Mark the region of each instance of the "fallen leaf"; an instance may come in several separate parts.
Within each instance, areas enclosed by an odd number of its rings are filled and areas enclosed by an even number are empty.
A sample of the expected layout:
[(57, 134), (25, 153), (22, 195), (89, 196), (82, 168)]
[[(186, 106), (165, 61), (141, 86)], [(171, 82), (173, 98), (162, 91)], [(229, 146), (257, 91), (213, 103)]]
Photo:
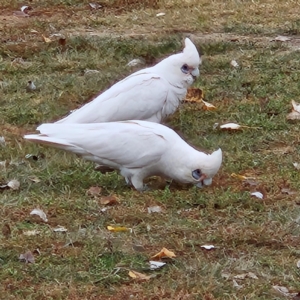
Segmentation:
[(20, 254), (19, 259), (20, 260), (25, 260), (26, 263), (34, 263), (34, 257), (31, 251), (27, 251), (26, 253), (22, 254)]
[(139, 65), (144, 64), (144, 61), (140, 59), (134, 59), (130, 61), (126, 66), (133, 67)]
[(300, 104), (296, 103), (293, 99), (291, 102), (293, 107), (293, 110), (299, 113), (300, 113)]
[(96, 70), (89, 69), (85, 69), (84, 74), (85, 75), (91, 75), (100, 73), (100, 71)]
[(101, 8), (102, 6), (102, 5), (95, 3), (89, 3), (89, 5), (91, 8), (96, 10), (97, 9)]
[(244, 125), (240, 125), (235, 123), (226, 123), (228, 124), (224, 124), (220, 126), (221, 129), (232, 130), (238, 130), (242, 128), (256, 129), (260, 129), (260, 127), (253, 127)]
[(298, 260), (296, 264), (297, 268), (300, 268), (300, 260)]
[(0, 146), (5, 147), (6, 145), (5, 139), (2, 135), (0, 138)]
[(149, 214), (152, 213), (161, 213), (162, 212), (162, 208), (159, 206), (151, 206), (153, 207), (148, 207), (147, 209)]
[(254, 274), (255, 273), (249, 272), (247, 273), (235, 275), (233, 278), (235, 279), (239, 279), (242, 280), (246, 278), (257, 279), (259, 278)]
[(28, 179), (33, 182), (36, 183), (42, 182), (41, 181), (38, 177), (34, 176), (29, 176)]
[(286, 287), (282, 286), (278, 286), (277, 285), (273, 286), (273, 288), (274, 289), (280, 293), (286, 296), (289, 296), (290, 295), (289, 291)]
[(225, 129), (238, 130), (241, 128), (242, 128), (242, 126), (238, 124), (234, 123), (226, 123), (228, 124), (224, 124), (220, 126), (221, 129)]
[(233, 287), (239, 289), (240, 289), (244, 286), (243, 285), (239, 285), (236, 281), (237, 280), (233, 280)]
[(263, 199), (263, 194), (261, 192), (255, 191), (257, 192), (252, 192), (251, 195), (252, 196), (256, 197), (260, 199)]
[(93, 186), (89, 188), (86, 193), (88, 193), (86, 194), (94, 197), (100, 196), (99, 195), (101, 194), (102, 188), (97, 186)]
[(37, 161), (38, 160), (38, 156), (33, 154), (26, 154), (25, 157), (27, 159), (31, 158), (32, 160)]
[(228, 279), (229, 279), (231, 275), (228, 273), (221, 273), (221, 277), (227, 280)]
[(300, 118), (300, 113), (294, 110), (285, 117), (289, 120), (299, 120)]
[(14, 179), (10, 181), (7, 183), (7, 186), (13, 190), (18, 190), (20, 187), (20, 182), (18, 180)]
[(20, 10), (23, 12), (26, 10), (28, 10), (29, 6), (25, 5), (23, 6), (22, 6)]
[(68, 230), (63, 226), (58, 225), (55, 229), (54, 227), (53, 230), (55, 232), (67, 232)]
[(239, 65), (236, 60), (232, 60), (230, 63), (231, 66), (235, 68), (238, 68), (239, 66)]
[(136, 271), (129, 271), (128, 275), (132, 278), (139, 280), (148, 280), (152, 277), (138, 272)]
[(112, 207), (105, 207), (99, 210), (103, 213)]
[(287, 36), (282, 36), (280, 35), (278, 36), (274, 39), (271, 41), (275, 41), (286, 42), (291, 40), (291, 38)]
[(157, 13), (156, 16), (157, 17), (165, 16), (165, 13), (161, 12), (162, 13)]
[(164, 247), (160, 252), (151, 257), (151, 259), (155, 260), (159, 260), (165, 257), (172, 258), (176, 257), (175, 253), (169, 250)]
[(40, 234), (41, 231), (34, 229), (35, 230), (30, 230), (23, 232), (24, 235), (29, 236), (34, 236), (38, 234)]
[(211, 111), (211, 110), (215, 110), (216, 108), (214, 105), (203, 100), (202, 99), (202, 103), (204, 104), (205, 109)]
[(188, 88), (187, 94), (184, 101), (186, 102), (197, 103), (201, 103), (203, 100), (203, 91), (199, 88), (190, 88), (189, 90)]
[(53, 41), (47, 37), (45, 37), (42, 33), (42, 35), (44, 42), (49, 43)]
[(151, 270), (155, 270), (160, 268), (164, 266), (165, 265), (167, 264), (165, 262), (153, 261), (149, 261), (150, 267)]
[(281, 192), (285, 194), (292, 195), (297, 194), (297, 192), (295, 191), (293, 191), (287, 188), (283, 188), (282, 187)]
[(296, 120), (300, 119), (300, 104), (296, 103), (293, 99), (291, 102), (293, 108), (292, 112), (288, 114), (286, 118), (289, 120)]
[(30, 213), (30, 215), (36, 215), (40, 217), (44, 222), (48, 222), (48, 220), (45, 213), (40, 209), (33, 209)]
[(33, 29), (29, 32), (34, 33), (40, 33), (36, 30)]
[(0, 161), (0, 168), (5, 168), (6, 166), (6, 160), (4, 161)]
[(118, 204), (117, 198), (114, 196), (105, 196), (107, 197), (103, 197), (99, 200), (100, 204), (105, 205), (114, 205)]
[(28, 81), (28, 84), (26, 88), (27, 92), (32, 92), (36, 90), (37, 88), (33, 81), (29, 80), (31, 81)]
[(131, 228), (123, 227), (117, 227), (111, 226), (107, 226), (107, 228), (109, 231), (116, 232), (125, 232), (130, 231), (131, 233), (132, 229)]
[(215, 248), (215, 246), (213, 245), (202, 245), (201, 248), (203, 248), (207, 250), (210, 250)]
[(296, 162), (292, 164), (294, 165), (293, 166), (298, 170), (300, 170), (300, 164)]
[(233, 172), (230, 176), (234, 178), (236, 178), (242, 180), (252, 180), (256, 178), (252, 177), (249, 177), (242, 175), (234, 173)]
[(138, 244), (132, 244), (132, 247), (134, 251), (139, 252), (144, 252), (145, 250), (146, 249), (142, 246), (144, 245)]
[(257, 186), (258, 184), (255, 180), (251, 179), (248, 179), (248, 178), (244, 180), (244, 183), (249, 184), (251, 186)]

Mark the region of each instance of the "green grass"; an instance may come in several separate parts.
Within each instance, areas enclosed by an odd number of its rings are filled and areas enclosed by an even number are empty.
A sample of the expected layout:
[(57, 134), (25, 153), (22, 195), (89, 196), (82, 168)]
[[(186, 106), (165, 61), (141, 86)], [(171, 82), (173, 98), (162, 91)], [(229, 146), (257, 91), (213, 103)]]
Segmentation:
[[(292, 37), (299, 32), (299, 19), (294, 1), (277, 2), (273, 1), (159, 1), (157, 9), (146, 3), (107, 1), (105, 11), (90, 11), (87, 2), (68, 0), (33, 4), (36, 15), (28, 18), (14, 18), (11, 12), (21, 6), (18, 1), (4, 1), (0, 25), (2, 42), (0, 46), (0, 135), (6, 138), (6, 147), (0, 147), (0, 161), (6, 161), (6, 168), (0, 166), (0, 185), (16, 178), (21, 183), (20, 190), (0, 189), (0, 229), (0, 261), (1, 299), (196, 299), (286, 299), (273, 289), (274, 285), (284, 286), (294, 293), (299, 293), (299, 270), (295, 264), (300, 259), (299, 244), (299, 203), (300, 175), (292, 163), (300, 161), (299, 140), (299, 123), (286, 121), (286, 116), (291, 110), (291, 100), (298, 101), (299, 87), (298, 53), (290, 43), (270, 42), (277, 34), (286, 34)], [(127, 75), (145, 66), (130, 68), (125, 65), (132, 59), (142, 58), (147, 66), (181, 49), (181, 42), (186, 33), (192, 33), (192, 38), (202, 54), (201, 78), (194, 85), (204, 90), (205, 100), (215, 105), (218, 110), (205, 112), (199, 105), (186, 103), (167, 121), (167, 125), (181, 133), (187, 141), (196, 146), (211, 151), (221, 147), (224, 154), (223, 166), (214, 179), (213, 185), (204, 189), (172, 183), (168, 185), (156, 178), (148, 180), (153, 191), (140, 193), (126, 186), (123, 178), (116, 173), (104, 175), (94, 171), (94, 166), (70, 154), (25, 142), (22, 137), (25, 133), (33, 132), (38, 124), (59, 119)], [(163, 246), (175, 252), (176, 258), (157, 271), (149, 271), (147, 263), (151, 256), (160, 251)], [(240, 131), (222, 131), (213, 127), (215, 123), (223, 124), (229, 121), (259, 129), (245, 128)], [(105, 211), (98, 198), (111, 195), (117, 197), (119, 203)], [(146, 282), (136, 281), (128, 276), (129, 269), (155, 276)], [(49, 220), (47, 224), (29, 214), (35, 208), (43, 208)], [(26, 264), (17, 258), (28, 250), (32, 251), (35, 257), (35, 264)], [(235, 279), (242, 288), (233, 287), (233, 276), (253, 272), (259, 279)], [(107, 231), (107, 225), (131, 227), (133, 232), (115, 233)], [(92, 186), (101, 186), (101, 197), (90, 197), (86, 191)], [(256, 185), (231, 177), (232, 173), (253, 177)], [(60, 46), (58, 38), (49, 36), (58, 31), (66, 36), (66, 46)], [(40, 91), (28, 93), (26, 87), (29, 80), (34, 81)], [(147, 207), (160, 205), (164, 212), (148, 214)], [(264, 193), (264, 200), (249, 196), (254, 190)], [(59, 224), (69, 230), (64, 234), (53, 231)], [(208, 252), (200, 247), (205, 244), (213, 244), (217, 248)], [(39, 230), (39, 234), (31, 236), (23, 235), (27, 230)], [(146, 251), (140, 253), (132, 246), (142, 244)], [(240, 67), (234, 69), (230, 64), (231, 60), (236, 60)], [(87, 69), (100, 71), (92, 75), (84, 74)], [(158, 12), (168, 12), (164, 18), (155, 17)], [(44, 42), (42, 34), (53, 39), (51, 43)], [(27, 154), (37, 155), (38, 159), (26, 158)], [(288, 195), (283, 189), (296, 192)], [(15, 62), (22, 57), (23, 63)]]

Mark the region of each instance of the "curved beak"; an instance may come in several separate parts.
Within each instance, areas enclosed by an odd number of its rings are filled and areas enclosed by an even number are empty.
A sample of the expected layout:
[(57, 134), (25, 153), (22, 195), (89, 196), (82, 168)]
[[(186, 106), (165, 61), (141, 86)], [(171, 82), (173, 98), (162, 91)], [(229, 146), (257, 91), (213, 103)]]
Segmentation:
[(199, 179), (199, 182), (195, 185), (200, 188), (201, 188), (205, 185), (210, 185), (212, 182), (212, 178), (206, 178), (208, 177), (204, 174), (203, 173)]
[(194, 78), (194, 80), (197, 76), (198, 78), (200, 74), (200, 72), (198, 68), (195, 68), (191, 73), (191, 74)]

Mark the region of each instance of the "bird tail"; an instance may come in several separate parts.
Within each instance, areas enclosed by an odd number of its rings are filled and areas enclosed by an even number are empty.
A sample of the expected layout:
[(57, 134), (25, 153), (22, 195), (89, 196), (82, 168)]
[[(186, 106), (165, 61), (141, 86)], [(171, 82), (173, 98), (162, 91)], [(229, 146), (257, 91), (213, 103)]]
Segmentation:
[(50, 137), (44, 134), (31, 134), (29, 135), (25, 135), (24, 138), (25, 139), (30, 141), (33, 142), (46, 145), (52, 147), (69, 151), (73, 151), (74, 153), (74, 148), (76, 148), (76, 146), (71, 144), (65, 140), (53, 137)]

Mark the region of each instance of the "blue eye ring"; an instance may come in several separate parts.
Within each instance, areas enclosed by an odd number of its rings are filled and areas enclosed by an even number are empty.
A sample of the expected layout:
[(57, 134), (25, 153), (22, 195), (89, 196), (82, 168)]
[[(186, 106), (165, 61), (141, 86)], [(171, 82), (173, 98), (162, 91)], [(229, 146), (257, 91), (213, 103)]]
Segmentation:
[(192, 171), (192, 175), (194, 179), (199, 180), (201, 178), (202, 174), (201, 170), (199, 169), (195, 169), (197, 170)]
[(187, 64), (185, 64), (181, 67), (181, 71), (186, 74), (190, 73), (189, 72), (189, 68)]

